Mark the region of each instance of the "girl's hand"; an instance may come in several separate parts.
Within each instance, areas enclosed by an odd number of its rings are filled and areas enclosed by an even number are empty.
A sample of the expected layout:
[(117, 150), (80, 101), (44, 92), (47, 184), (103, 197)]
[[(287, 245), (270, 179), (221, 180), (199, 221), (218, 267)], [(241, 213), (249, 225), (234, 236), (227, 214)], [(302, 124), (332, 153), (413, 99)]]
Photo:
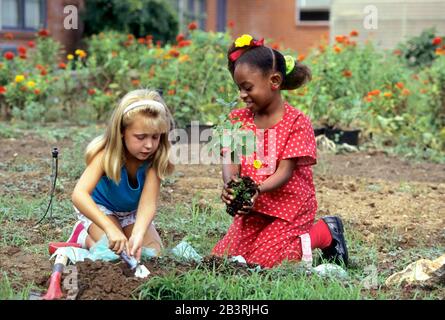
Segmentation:
[(244, 205), (241, 211), (240, 209), (237, 213), (237, 214), (244, 215), (249, 214), (253, 208), (254, 205), (259, 195), (259, 191), (257, 188), (256, 192), (251, 199), (251, 205), (245, 206)]
[(111, 228), (105, 232), (108, 238), (109, 242), (109, 248), (119, 255), (124, 249), (128, 249), (128, 240), (124, 233), (119, 228), (114, 225)]
[(139, 262), (141, 258), (141, 256), (143, 243), (144, 237), (144, 233), (134, 233), (136, 234), (132, 234), (129, 240), (129, 244), (128, 245), (129, 249), (128, 251), (130, 256), (134, 256)]
[(224, 185), (221, 196), (222, 201), (228, 205), (229, 205), (234, 198), (234, 190), (228, 187), (228, 183), (231, 181), (235, 181), (235, 182), (239, 181), (239, 177), (237, 175), (233, 175), (228, 182)]

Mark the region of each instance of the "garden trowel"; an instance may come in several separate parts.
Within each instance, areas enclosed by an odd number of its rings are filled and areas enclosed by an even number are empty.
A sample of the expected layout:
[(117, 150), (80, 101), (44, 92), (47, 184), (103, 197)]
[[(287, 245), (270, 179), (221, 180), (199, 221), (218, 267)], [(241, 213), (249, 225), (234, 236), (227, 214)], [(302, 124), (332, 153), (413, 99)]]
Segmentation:
[(136, 258), (129, 256), (123, 251), (120, 255), (120, 256), (127, 264), (134, 273), (135, 277), (142, 278), (146, 278), (150, 273), (150, 271), (143, 265), (139, 263), (136, 259)]

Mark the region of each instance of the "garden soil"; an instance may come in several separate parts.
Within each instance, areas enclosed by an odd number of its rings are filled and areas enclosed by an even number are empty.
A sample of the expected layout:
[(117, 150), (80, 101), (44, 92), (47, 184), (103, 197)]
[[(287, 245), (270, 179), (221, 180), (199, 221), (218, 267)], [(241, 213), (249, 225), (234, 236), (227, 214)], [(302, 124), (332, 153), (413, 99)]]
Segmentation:
[[(341, 215), (348, 230), (361, 233), (366, 241), (378, 248), (379, 269), (394, 270), (395, 259), (387, 249), (390, 235), (396, 235), (394, 245), (401, 249), (416, 247), (420, 243), (425, 246), (434, 246), (445, 243), (445, 165), (425, 162), (417, 163), (392, 156), (380, 151), (363, 151), (355, 153), (340, 154), (320, 153), (317, 165), (314, 169), (314, 178), (319, 206), (318, 218), (324, 215)], [(19, 141), (12, 139), (0, 139), (2, 150), (0, 154), (0, 195), (18, 195), (25, 198), (48, 193), (51, 143), (29, 134)], [(20, 224), (29, 230), (26, 246), (14, 247), (4, 244), (0, 248), (0, 270), (7, 273), (11, 280), (21, 279), (21, 283), (33, 282), (43, 290), (47, 285), (52, 266), (47, 253), (41, 250), (45, 238), (59, 238), (61, 230), (45, 225), (33, 229), (33, 221), (19, 220), (0, 221), (4, 229), (14, 231), (14, 225)], [(219, 198), (222, 186), (220, 166), (204, 165), (178, 165), (174, 176), (162, 187), (161, 206), (173, 206), (179, 203), (189, 203), (196, 196), (201, 207), (224, 207)], [(78, 264), (80, 288), (77, 299), (130, 299), (137, 296), (137, 289), (143, 281), (131, 276), (123, 263), (93, 262), (88, 261)], [(162, 275), (166, 260), (157, 259), (144, 263), (153, 275)], [(65, 181), (63, 191), (57, 196), (69, 198), (76, 181)], [(179, 263), (174, 268), (178, 273), (185, 272), (196, 265)], [(181, 234), (168, 235), (160, 229), (161, 237), (167, 236), (174, 241), (181, 241)], [(61, 152), (70, 145), (66, 141), (61, 144)], [(177, 263), (171, 260), (166, 263)]]

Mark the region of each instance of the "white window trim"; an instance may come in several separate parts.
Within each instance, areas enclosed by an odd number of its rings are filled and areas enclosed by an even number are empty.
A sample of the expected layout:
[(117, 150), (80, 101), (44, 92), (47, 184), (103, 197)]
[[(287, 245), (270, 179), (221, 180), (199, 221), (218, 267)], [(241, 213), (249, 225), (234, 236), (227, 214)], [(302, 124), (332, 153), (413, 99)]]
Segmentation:
[[(330, 24), (329, 20), (325, 21), (301, 21), (300, 18), (300, 10), (301, 8), (299, 4), (300, 0), (295, 0), (295, 7), (294, 5), (295, 11), (295, 22), (297, 26), (329, 26)], [(308, 9), (314, 9), (327, 8), (325, 7), (316, 7), (310, 8), (312, 7), (305, 7)], [(329, 6), (329, 12), (331, 8)]]

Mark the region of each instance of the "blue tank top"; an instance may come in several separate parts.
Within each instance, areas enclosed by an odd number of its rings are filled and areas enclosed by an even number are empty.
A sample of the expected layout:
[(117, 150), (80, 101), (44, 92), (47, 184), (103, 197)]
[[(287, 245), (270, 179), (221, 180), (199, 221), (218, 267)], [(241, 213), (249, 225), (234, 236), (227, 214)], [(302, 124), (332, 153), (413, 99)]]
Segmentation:
[(145, 181), (147, 168), (152, 164), (148, 162), (146, 162), (139, 167), (136, 174), (137, 184), (136, 188), (132, 187), (129, 182), (127, 169), (123, 165), (121, 169), (121, 179), (118, 185), (116, 183), (105, 175), (101, 177), (92, 194), (92, 197), (95, 203), (104, 206), (108, 209), (115, 212), (129, 212), (137, 209), (140, 198)]

